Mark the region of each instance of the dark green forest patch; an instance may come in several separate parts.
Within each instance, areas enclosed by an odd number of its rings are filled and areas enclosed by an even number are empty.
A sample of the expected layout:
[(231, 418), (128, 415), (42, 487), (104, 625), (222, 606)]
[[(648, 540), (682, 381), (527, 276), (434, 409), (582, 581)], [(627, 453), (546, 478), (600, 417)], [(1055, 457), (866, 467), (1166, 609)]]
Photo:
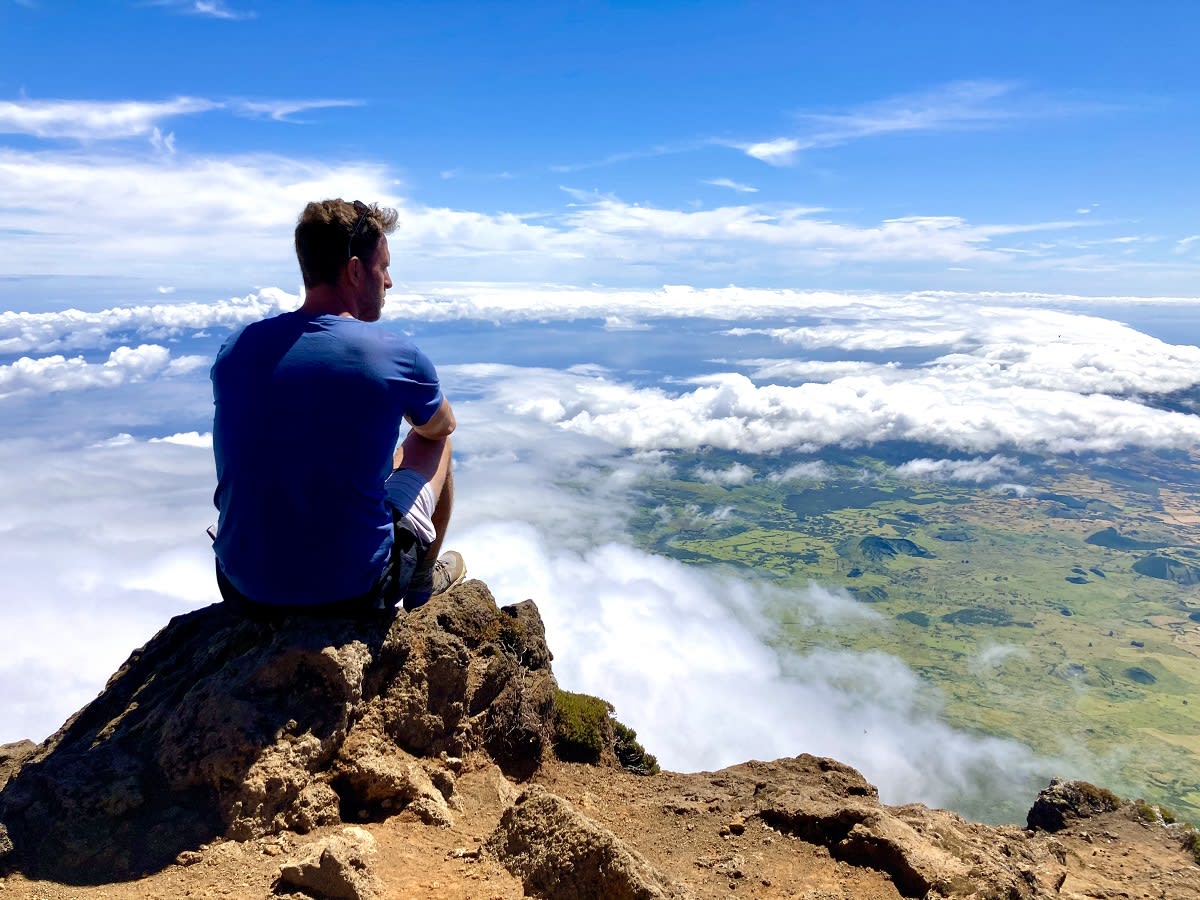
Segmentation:
[(1131, 551), (1156, 550), (1168, 544), (1160, 540), (1139, 540), (1122, 535), (1113, 527), (1109, 527), (1086, 537), (1085, 543), (1110, 549)]

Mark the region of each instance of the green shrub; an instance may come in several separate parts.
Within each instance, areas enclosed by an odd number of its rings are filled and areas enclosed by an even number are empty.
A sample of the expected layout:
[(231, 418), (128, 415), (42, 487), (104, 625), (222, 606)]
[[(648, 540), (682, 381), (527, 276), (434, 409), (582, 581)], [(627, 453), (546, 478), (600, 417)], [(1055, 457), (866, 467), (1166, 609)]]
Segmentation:
[(1191, 852), (1196, 863), (1200, 866), (1200, 830), (1189, 824), (1183, 826), (1183, 839), (1182, 844), (1184, 849)]
[(613, 719), (614, 740), (614, 749), (618, 760), (624, 769), (634, 773), (645, 775), (654, 775), (660, 773), (660, 768), (654, 755), (647, 753), (641, 743), (636, 740), (637, 736), (634, 730)]
[(624, 769), (637, 774), (652, 775), (660, 771), (656, 758), (647, 752), (638, 741), (634, 730), (612, 718), (613, 706), (606, 701), (593, 696), (560, 690), (556, 690), (554, 700), (554, 713), (553, 722), (556, 753), (562, 760), (595, 764), (600, 762), (606, 749), (611, 751)]
[(1153, 823), (1173, 824), (1177, 821), (1175, 816), (1168, 808), (1147, 803), (1143, 800), (1139, 799), (1134, 801), (1135, 812), (1142, 820)]
[(1074, 784), (1080, 796), (1097, 812), (1117, 810), (1121, 805), (1121, 800), (1116, 794), (1106, 788), (1098, 787), (1088, 782), (1076, 781)]
[(554, 700), (554, 731), (556, 751), (562, 760), (597, 763), (607, 742), (605, 736), (606, 725), (613, 708), (609, 703), (597, 697), (560, 690), (556, 690)]

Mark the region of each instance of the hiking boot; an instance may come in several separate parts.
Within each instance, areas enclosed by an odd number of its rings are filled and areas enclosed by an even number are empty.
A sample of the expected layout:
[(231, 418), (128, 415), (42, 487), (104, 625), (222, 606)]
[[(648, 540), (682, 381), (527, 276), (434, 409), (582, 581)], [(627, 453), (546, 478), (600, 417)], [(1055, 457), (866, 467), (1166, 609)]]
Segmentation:
[(461, 554), (455, 551), (445, 551), (431, 566), (419, 568), (414, 574), (403, 600), (404, 610), (410, 611), (424, 605), (432, 596), (445, 592), (464, 579), (466, 572), (465, 562)]

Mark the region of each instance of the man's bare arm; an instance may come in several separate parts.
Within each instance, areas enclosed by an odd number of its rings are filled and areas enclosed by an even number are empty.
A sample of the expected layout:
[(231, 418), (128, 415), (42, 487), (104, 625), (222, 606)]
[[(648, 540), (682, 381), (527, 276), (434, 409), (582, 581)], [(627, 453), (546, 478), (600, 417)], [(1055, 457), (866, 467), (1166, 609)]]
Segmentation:
[(444, 396), (441, 405), (437, 411), (427, 422), (420, 426), (414, 425), (413, 430), (420, 436), (430, 440), (441, 440), (452, 434), (456, 427), (456, 420), (451, 405)]

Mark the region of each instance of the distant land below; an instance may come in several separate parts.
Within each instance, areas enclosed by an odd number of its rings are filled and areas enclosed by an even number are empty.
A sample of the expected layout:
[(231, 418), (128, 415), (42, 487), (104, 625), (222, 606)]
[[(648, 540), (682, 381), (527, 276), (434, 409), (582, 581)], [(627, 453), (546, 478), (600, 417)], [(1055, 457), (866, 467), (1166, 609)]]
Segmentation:
[[(644, 547), (699, 565), (732, 566), (800, 589), (811, 583), (843, 589), (893, 623), (888, 627), (798, 626), (776, 610), (778, 646), (801, 653), (822, 646), (885, 651), (904, 660), (945, 696), (945, 719), (957, 727), (1021, 741), (1046, 758), (1073, 760), (1118, 790), (1172, 807), (1182, 818), (1200, 823), (1200, 557), (1200, 453), (1138, 451), (1093, 458), (1016, 455), (1021, 473), (1009, 483), (976, 484), (899, 476), (896, 468), (905, 460), (943, 456), (936, 448), (892, 444), (853, 451), (832, 449), (813, 455), (762, 455), (710, 450), (674, 455), (675, 477), (646, 488), (634, 528)], [(735, 484), (716, 484), (708, 472), (746, 466), (754, 475)], [(966, 797), (961, 812), (995, 818), (998, 811), (974, 809)], [(790, 470), (810, 477), (781, 477)]]

